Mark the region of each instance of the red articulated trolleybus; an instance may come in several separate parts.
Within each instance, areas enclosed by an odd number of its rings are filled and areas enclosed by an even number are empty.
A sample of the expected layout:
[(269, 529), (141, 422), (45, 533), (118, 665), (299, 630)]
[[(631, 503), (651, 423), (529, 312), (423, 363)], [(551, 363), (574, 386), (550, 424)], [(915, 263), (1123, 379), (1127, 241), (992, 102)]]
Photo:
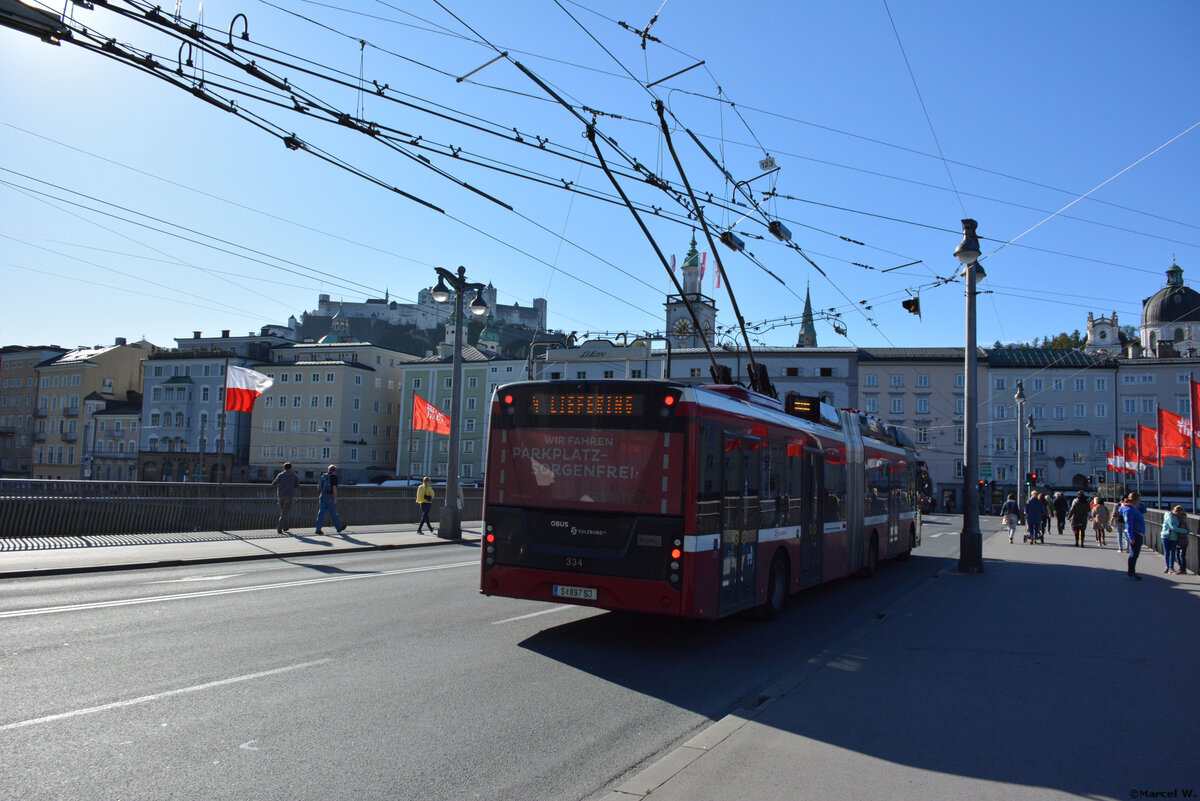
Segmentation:
[(814, 398), (790, 394), (783, 403), (735, 385), (690, 386), (665, 380), (523, 381), (498, 387), (493, 399), (486, 476), (481, 588), (483, 594), (695, 618), (717, 618), (761, 606), (769, 618), (779, 614), (789, 593), (855, 573), (871, 575), (882, 558), (906, 558), (921, 540), (917, 500), (924, 466), (896, 431), (849, 409), (836, 411)]

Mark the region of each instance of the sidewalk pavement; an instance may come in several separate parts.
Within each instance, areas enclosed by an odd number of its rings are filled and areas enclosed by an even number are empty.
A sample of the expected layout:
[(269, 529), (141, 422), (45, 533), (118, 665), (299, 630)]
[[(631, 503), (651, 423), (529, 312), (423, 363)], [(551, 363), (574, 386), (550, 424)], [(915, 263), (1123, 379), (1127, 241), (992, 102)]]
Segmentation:
[[(704, 801), (856, 798), (925, 801), (931, 798), (1003, 799), (1200, 797), (1200, 773), (1197, 769), (1196, 713), (1200, 708), (1200, 637), (1200, 578), (1163, 574), (1163, 556), (1144, 549), (1138, 563), (1143, 582), (1126, 578), (1126, 557), (1115, 546), (1074, 548), (1071, 536), (1048, 535), (1044, 545), (1009, 544), (1004, 534), (985, 532), (985, 573), (974, 576), (945, 571), (923, 582), (892, 606), (769, 688), (758, 708), (733, 713), (613, 789), (596, 796), (603, 801)], [(803, 614), (803, 597), (793, 600), (787, 614)]]
[[(455, 540), (441, 539), (428, 533), (416, 534), (416, 523), (350, 527), (337, 535), (329, 525), (322, 536), (315, 536), (310, 529), (295, 529), (291, 535), (279, 535), (272, 529), (231, 532), (216, 531), (141, 535), (100, 535), (88, 537), (0, 538), (0, 578), (105, 570), (319, 554), (361, 550), (375, 550), (453, 544)], [(482, 521), (462, 521), (462, 543), (479, 543)]]

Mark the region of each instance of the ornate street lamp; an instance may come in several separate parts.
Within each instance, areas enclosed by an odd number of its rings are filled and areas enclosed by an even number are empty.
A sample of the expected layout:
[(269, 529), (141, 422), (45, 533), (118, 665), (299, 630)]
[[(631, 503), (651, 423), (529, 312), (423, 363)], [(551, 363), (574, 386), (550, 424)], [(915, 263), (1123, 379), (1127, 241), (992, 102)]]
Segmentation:
[(439, 267), (435, 269), (439, 277), (438, 283), (431, 291), (431, 296), (436, 302), (443, 303), (450, 299), (452, 292), (455, 297), (455, 332), (452, 361), (452, 390), (449, 453), (445, 500), (441, 514), (437, 537), (445, 539), (461, 539), (461, 508), (459, 504), (459, 456), (461, 421), (461, 391), (463, 331), (465, 327), (463, 316), (463, 293), (474, 289), (476, 296), (468, 306), (474, 316), (482, 316), (489, 308), (481, 296), (485, 284), (467, 282), (465, 267), (460, 266), (456, 274)]
[(963, 495), (963, 523), (960, 538), (959, 573), (983, 573), (982, 534), (979, 527), (978, 452), (978, 396), (976, 334), (976, 279), (986, 274), (978, 263), (980, 251), (976, 230), (977, 222), (972, 219), (962, 219), (963, 238), (954, 254), (964, 266), (967, 299), (965, 364), (966, 378), (965, 401), (965, 427)]

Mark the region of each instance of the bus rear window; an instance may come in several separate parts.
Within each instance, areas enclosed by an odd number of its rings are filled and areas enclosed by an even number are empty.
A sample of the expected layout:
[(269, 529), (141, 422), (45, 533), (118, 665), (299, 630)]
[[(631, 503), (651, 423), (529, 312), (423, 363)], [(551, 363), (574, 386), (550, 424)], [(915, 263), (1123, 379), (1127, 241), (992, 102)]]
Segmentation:
[(488, 503), (526, 507), (582, 509), (640, 514), (679, 514), (681, 508), (683, 435), (644, 430), (556, 429), (513, 429), (494, 432), (489, 458)]

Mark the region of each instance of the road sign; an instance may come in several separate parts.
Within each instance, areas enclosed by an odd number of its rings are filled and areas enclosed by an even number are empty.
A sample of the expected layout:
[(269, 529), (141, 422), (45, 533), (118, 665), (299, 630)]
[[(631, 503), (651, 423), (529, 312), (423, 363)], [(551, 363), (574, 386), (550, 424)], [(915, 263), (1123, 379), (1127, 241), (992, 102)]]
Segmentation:
[(982, 462), (979, 466), (979, 477), (982, 479), (991, 479), (993, 476), (992, 463)]

